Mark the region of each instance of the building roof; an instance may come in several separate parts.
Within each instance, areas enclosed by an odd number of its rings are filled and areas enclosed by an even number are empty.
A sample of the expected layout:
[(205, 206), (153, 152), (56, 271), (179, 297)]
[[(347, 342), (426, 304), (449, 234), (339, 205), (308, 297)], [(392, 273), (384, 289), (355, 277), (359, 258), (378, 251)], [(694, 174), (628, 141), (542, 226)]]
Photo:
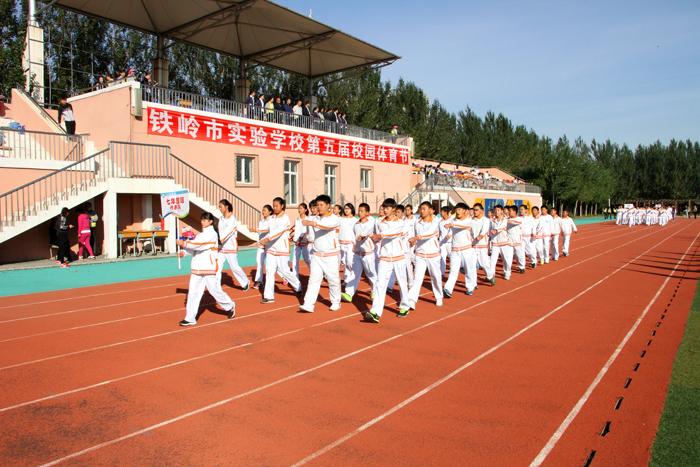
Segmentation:
[(389, 64), (401, 57), (395, 55), (345, 33), (268, 0), (55, 0), (39, 0), (44, 3), (115, 24), (190, 45), (279, 69), (286, 72), (315, 78), (366, 66)]

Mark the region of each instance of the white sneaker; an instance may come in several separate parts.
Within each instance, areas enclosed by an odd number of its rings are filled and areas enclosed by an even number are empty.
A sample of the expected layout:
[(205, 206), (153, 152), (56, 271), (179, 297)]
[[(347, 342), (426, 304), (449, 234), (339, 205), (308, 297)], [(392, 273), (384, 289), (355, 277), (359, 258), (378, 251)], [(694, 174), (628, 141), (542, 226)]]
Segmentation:
[(436, 299), (436, 306), (443, 306), (443, 304), (442, 299), (438, 299), (437, 301)]
[(408, 305), (410, 309), (414, 309), (415, 311), (415, 301), (409, 300)]
[(510, 280), (510, 276), (504, 276), (504, 280)]
[(315, 312), (314, 311), (314, 309), (310, 306), (300, 305), (299, 309), (304, 312), (311, 313)]
[(341, 305), (340, 303), (337, 303), (332, 305), (331, 304), (330, 311), (337, 311), (341, 309)]

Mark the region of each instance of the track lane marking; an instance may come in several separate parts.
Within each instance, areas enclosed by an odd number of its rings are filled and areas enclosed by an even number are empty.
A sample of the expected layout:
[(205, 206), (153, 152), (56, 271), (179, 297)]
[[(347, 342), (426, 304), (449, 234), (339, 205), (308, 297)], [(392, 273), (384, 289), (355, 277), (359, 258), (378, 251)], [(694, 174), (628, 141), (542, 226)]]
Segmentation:
[[(56, 465), (62, 462), (117, 443), (171, 424), (252, 394), (297, 378), (366, 351), (428, 327), (432, 325), (461, 314), (469, 310), (485, 304), (550, 277), (577, 266), (634, 242), (654, 234), (653, 232), (635, 239), (627, 243), (619, 245), (609, 250), (566, 267), (528, 283), (478, 303), (472, 306), (399, 334), (336, 358), (311, 368), (302, 371), (224, 400), (212, 404), (151, 426), (82, 450), (42, 465), (41, 467), (47, 467)], [(649, 250), (649, 251), (680, 232), (690, 226), (687, 226), (675, 233), (667, 237)], [(545, 318), (541, 318), (536, 323), (529, 325), (528, 329)], [(525, 331), (523, 329), (518, 335)]]

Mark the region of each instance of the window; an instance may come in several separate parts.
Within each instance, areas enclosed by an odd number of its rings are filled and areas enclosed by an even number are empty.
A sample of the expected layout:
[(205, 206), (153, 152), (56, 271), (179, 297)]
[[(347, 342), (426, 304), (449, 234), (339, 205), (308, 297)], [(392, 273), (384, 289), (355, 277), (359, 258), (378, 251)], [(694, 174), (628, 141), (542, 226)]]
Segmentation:
[(240, 156), (236, 156), (236, 182), (239, 184), (247, 184), (252, 185), (254, 182), (254, 157)]
[(361, 191), (372, 191), (372, 168), (361, 168), (360, 181), (361, 186), (360, 187)]
[(325, 194), (331, 198), (331, 202), (332, 204), (336, 202), (336, 192), (337, 188), (336, 177), (336, 173), (337, 165), (325, 165)]
[(291, 206), (298, 205), (298, 178), (299, 174), (298, 172), (299, 164), (297, 161), (289, 160), (284, 160), (284, 196), (286, 204)]

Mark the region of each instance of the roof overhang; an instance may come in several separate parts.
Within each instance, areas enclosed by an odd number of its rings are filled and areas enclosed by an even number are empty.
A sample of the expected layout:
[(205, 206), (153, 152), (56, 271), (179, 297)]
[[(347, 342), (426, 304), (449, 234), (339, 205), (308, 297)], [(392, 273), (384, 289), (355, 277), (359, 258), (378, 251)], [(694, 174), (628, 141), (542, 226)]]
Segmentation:
[(241, 59), (300, 75), (315, 78), (363, 67), (381, 66), (392, 63), (400, 57), (287, 8), (267, 0), (39, 0), (45, 3), (83, 15), (103, 20), (118, 25)]

